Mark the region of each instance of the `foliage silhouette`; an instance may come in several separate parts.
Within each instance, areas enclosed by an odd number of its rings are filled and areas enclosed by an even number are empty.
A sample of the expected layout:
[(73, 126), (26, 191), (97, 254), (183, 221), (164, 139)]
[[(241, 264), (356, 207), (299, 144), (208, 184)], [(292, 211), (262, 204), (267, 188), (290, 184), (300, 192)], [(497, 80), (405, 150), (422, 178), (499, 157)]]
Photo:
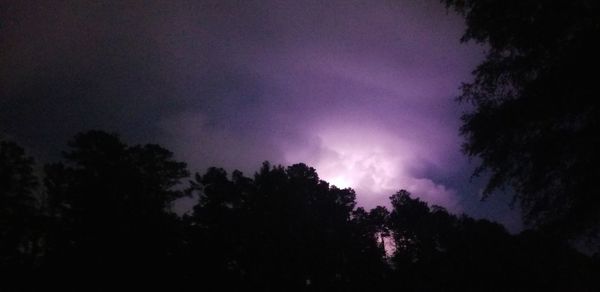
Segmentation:
[[(210, 258), (211, 266), (220, 270), (211, 270), (226, 276), (228, 280), (210, 277), (232, 285), (241, 285), (267, 291), (288, 290), (318, 290), (340, 288), (347, 290), (371, 287), (378, 284), (375, 278), (370, 278), (368, 282), (359, 280), (361, 274), (382, 271), (377, 276), (382, 277), (386, 266), (382, 259), (382, 247), (378, 248), (374, 235), (370, 230), (362, 230), (352, 225), (358, 221), (351, 219), (355, 203), (355, 193), (349, 189), (340, 190), (319, 179), (316, 170), (300, 163), (286, 168), (265, 163), (252, 179), (243, 176), (241, 172), (233, 172), (231, 181), (223, 169), (211, 168), (202, 177), (197, 173), (189, 191), (198, 192), (199, 201), (189, 219), (194, 227), (199, 244), (204, 244), (204, 248), (197, 249), (197, 258)], [(355, 244), (356, 239), (369, 237), (361, 242), (369, 248), (368, 252)]]
[(535, 290), (550, 291), (563, 291), (567, 290), (590, 291), (597, 289), (598, 263), (549, 238), (541, 236), (535, 232), (529, 231), (517, 236), (509, 235), (501, 225), (485, 220), (476, 220), (463, 215), (459, 217), (448, 213), (442, 208), (435, 206), (431, 207), (417, 198), (412, 198), (408, 192), (402, 190), (391, 197), (392, 207), (388, 224), (396, 243), (396, 250), (392, 258), (394, 273), (391, 287), (400, 287), (409, 291), (527, 291)]
[[(270, 165), (267, 161), (251, 178), (236, 170), (229, 175), (224, 169), (212, 167), (202, 174), (196, 173), (186, 186), (180, 183), (188, 174), (185, 163), (175, 161), (171, 152), (157, 145), (128, 146), (115, 135), (99, 131), (90, 131), (74, 136), (63, 162), (45, 165), (43, 190), (37, 189), (33, 163), (15, 143), (1, 142), (0, 155), (2, 256), (3, 275), (12, 277), (0, 283), (1, 291), (38, 291), (44, 289), (75, 291), (137, 290), (154, 289), (184, 290), (201, 289), (227, 291), (254, 289), (263, 291), (386, 291), (393, 289), (412, 291), (492, 291), (565, 290), (594, 291), (598, 289), (598, 260), (584, 255), (550, 238), (532, 231), (512, 236), (496, 223), (451, 214), (441, 207), (429, 205), (403, 190), (391, 196), (391, 211), (381, 205), (369, 211), (355, 204), (356, 193), (351, 189), (340, 189), (320, 179), (315, 169), (301, 163), (287, 167)], [(197, 200), (190, 214), (176, 215), (170, 207), (174, 201), (187, 195)]]
[(66, 162), (46, 166), (45, 183), (50, 203), (50, 212), (57, 222), (48, 239), (48, 273), (53, 275), (52, 279), (60, 279), (60, 274), (71, 274), (77, 280), (74, 284), (88, 283), (99, 288), (107, 289), (116, 282), (102, 280), (107, 278), (129, 283), (156, 280), (169, 273), (169, 258), (174, 249), (173, 234), (178, 220), (175, 214), (168, 211), (169, 203), (185, 194), (172, 189), (187, 173), (185, 164), (171, 160), (172, 153), (156, 145), (149, 145), (129, 147), (121, 142), (117, 136), (99, 131), (90, 131), (76, 136), (69, 144), (71, 151), (64, 153)]
[(36, 263), (39, 251), (40, 220), (36, 195), (38, 181), (34, 174), (34, 160), (26, 156), (23, 148), (12, 142), (0, 140), (0, 272), (3, 276), (5, 282), (19, 281), (23, 280), (22, 275), (32, 272), (31, 269)]
[(594, 71), (600, 64), (597, 36), (600, 32), (600, 4), (596, 1), (566, 1), (512, 0), (508, 1), (444, 0), (446, 4), (464, 15), (468, 27), (462, 39), (487, 44), (487, 57), (474, 72), (475, 81), (463, 85), (460, 100), (472, 104), (474, 109), (463, 116), (462, 134), (467, 138), (463, 149), (468, 155), (480, 157), (482, 162), (476, 174), (487, 170), (491, 175), (485, 193), (508, 186), (516, 191), (516, 198), (521, 204), (526, 222), (541, 229), (566, 238), (598, 232), (600, 220), (600, 199), (596, 185), (599, 178), (600, 157), (599, 120), (600, 115)]

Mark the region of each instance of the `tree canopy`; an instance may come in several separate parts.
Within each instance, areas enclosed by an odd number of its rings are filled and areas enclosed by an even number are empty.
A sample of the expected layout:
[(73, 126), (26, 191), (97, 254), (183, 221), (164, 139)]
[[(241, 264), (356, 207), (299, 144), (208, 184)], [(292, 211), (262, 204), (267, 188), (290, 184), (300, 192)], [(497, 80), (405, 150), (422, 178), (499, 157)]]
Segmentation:
[[(37, 188), (33, 162), (18, 145), (8, 142), (0, 143), (0, 169), (2, 208), (0, 214), (0, 268), (7, 277), (0, 285), (2, 291), (38, 291), (42, 289), (78, 290), (153, 289), (185, 290), (196, 289), (282, 291), (388, 291), (392, 289), (423, 291), (590, 290), (597, 289), (598, 261), (544, 235), (533, 231), (511, 236), (500, 224), (449, 213), (440, 206), (430, 206), (405, 190), (401, 190), (390, 197), (390, 208), (379, 206), (369, 210), (356, 206), (356, 193), (351, 189), (340, 189), (322, 180), (315, 169), (301, 163), (285, 167), (266, 162), (252, 177), (236, 170), (230, 173), (216, 166), (197, 174), (185, 185), (182, 180), (188, 176), (187, 164), (174, 160), (171, 152), (155, 144), (129, 146), (116, 135), (100, 131), (90, 131), (74, 136), (62, 161), (44, 166), (43, 185)], [(195, 202), (191, 212), (177, 215), (169, 205), (182, 196), (191, 196)]]
[(34, 160), (26, 155), (24, 149), (13, 142), (0, 140), (0, 273), (9, 279), (30, 271), (28, 268), (35, 260), (37, 244), (36, 237), (39, 230), (38, 201), (36, 195), (38, 180), (34, 173)]
[(168, 265), (177, 246), (173, 241), (178, 219), (169, 209), (171, 203), (184, 195), (183, 191), (172, 188), (188, 175), (185, 163), (174, 161), (171, 152), (157, 145), (127, 146), (115, 135), (100, 131), (91, 131), (79, 134), (69, 143), (70, 151), (64, 152), (65, 162), (46, 165), (45, 170), (45, 185), (48, 197), (48, 211), (54, 224), (48, 230), (47, 260), (44, 266), (49, 281), (56, 281), (64, 273), (76, 276), (70, 287), (86, 282), (93, 283), (99, 289), (109, 289), (101, 278), (106, 277), (127, 282), (144, 281), (145, 276), (154, 279), (153, 284), (169, 273)]
[(465, 16), (467, 28), (462, 41), (473, 41), (484, 44), (487, 49), (486, 59), (474, 70), (474, 80), (463, 85), (460, 100), (473, 106), (471, 111), (463, 115), (462, 133), (466, 139), (464, 152), (482, 159), (476, 174), (486, 171), (491, 175), (485, 191), (488, 195), (498, 188), (512, 187), (523, 210), (524, 217), (530, 225), (567, 238), (591, 232), (597, 234), (600, 221), (600, 197), (596, 186), (600, 173), (599, 102), (595, 71), (600, 64), (598, 38), (600, 34), (600, 4), (596, 1), (579, 0), (573, 1), (510, 0), (506, 1), (484, 0), (444, 0), (446, 4)]

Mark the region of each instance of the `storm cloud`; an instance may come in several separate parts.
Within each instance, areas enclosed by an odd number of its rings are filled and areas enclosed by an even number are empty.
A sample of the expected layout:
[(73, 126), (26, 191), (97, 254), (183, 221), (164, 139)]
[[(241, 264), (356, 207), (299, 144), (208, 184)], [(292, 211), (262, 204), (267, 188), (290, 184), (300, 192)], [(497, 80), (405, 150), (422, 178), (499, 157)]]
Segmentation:
[(454, 101), (461, 83), (470, 79), (470, 72), (482, 58), (484, 47), (459, 43), (464, 26), (461, 18), (448, 11), (437, 1), (341, 1), (75, 1), (45, 2), (7, 1), (0, 11), (0, 130), (21, 142), (39, 156), (54, 160), (69, 138), (78, 131), (95, 128), (118, 132), (130, 143), (156, 142), (166, 146), (200, 172), (212, 165), (253, 173), (264, 160), (284, 164), (304, 162), (316, 167), (322, 178), (340, 186), (356, 188), (359, 203), (369, 207), (387, 203), (388, 196), (404, 187), (430, 203), (444, 206), (455, 212), (461, 211), (498, 220), (513, 226), (520, 224), (505, 204), (479, 202), (479, 184), (469, 182), (472, 166), (460, 152), (461, 138), (458, 134), (461, 106)]

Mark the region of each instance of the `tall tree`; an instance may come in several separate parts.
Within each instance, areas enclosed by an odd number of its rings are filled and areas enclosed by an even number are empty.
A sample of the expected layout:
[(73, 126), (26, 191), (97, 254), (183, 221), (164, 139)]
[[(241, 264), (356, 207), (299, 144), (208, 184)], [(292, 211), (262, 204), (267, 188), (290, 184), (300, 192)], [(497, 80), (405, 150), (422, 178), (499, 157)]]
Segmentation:
[[(148, 283), (156, 283), (173, 269), (168, 263), (179, 239), (176, 235), (178, 218), (169, 210), (171, 202), (184, 195), (182, 191), (174, 189), (181, 179), (187, 176), (186, 164), (172, 160), (173, 153), (157, 145), (127, 146), (115, 135), (99, 131), (89, 131), (78, 135), (69, 143), (70, 151), (64, 153), (65, 162), (47, 166), (45, 183), (49, 198), (49, 209), (58, 222), (50, 234), (50, 248), (47, 268), (49, 277), (56, 279), (62, 273), (70, 273), (74, 281), (86, 281), (99, 289), (106, 288), (118, 281)], [(100, 281), (107, 275), (110, 281)]]
[(32, 271), (33, 266), (39, 251), (39, 238), (40, 224), (36, 194), (38, 182), (34, 172), (34, 160), (26, 155), (24, 149), (13, 142), (4, 141), (0, 140), (0, 272), (3, 276), (3, 280), (0, 284), (0, 291), (7, 287), (8, 283), (25, 279), (21, 276)]
[(485, 220), (477, 220), (464, 215), (458, 217), (448, 213), (442, 208), (428, 205), (404, 191), (400, 191), (391, 197), (392, 208), (388, 225), (396, 243), (396, 250), (392, 258), (394, 266), (393, 280), (396, 286), (411, 291), (524, 291), (539, 290), (562, 291), (567, 290), (592, 291), (597, 288), (598, 267), (588, 258), (564, 244), (532, 231), (518, 236), (511, 236), (501, 225)]
[(379, 229), (369, 222), (365, 210), (355, 212), (355, 192), (350, 189), (338, 189), (319, 179), (315, 169), (302, 164), (293, 165), (286, 168), (265, 163), (252, 179), (244, 176), (236, 170), (230, 177), (223, 169), (211, 168), (203, 175), (196, 175), (190, 189), (198, 195), (199, 200), (190, 219), (192, 248), (191, 255), (198, 264), (207, 263), (208, 270), (196, 266), (208, 282), (224, 283), (225, 288), (253, 287), (263, 291), (295, 290), (318, 291), (326, 289), (360, 290), (381, 288), (385, 269), (384, 254), (377, 246), (376, 236)]
[(466, 18), (467, 29), (462, 40), (483, 43), (487, 48), (486, 58), (474, 71), (474, 81), (463, 85), (460, 100), (473, 105), (473, 110), (463, 116), (462, 134), (467, 138), (463, 149), (468, 155), (480, 157), (482, 162), (475, 174), (488, 170), (491, 175), (485, 193), (489, 194), (498, 188), (513, 187), (527, 223), (558, 235), (570, 237), (592, 232), (597, 234), (600, 221), (600, 197), (596, 183), (600, 178), (600, 103), (595, 72), (600, 64), (600, 41), (600, 5), (599, 1), (577, 0), (543, 1), (537, 0), (442, 0), (449, 6), (454, 8)]

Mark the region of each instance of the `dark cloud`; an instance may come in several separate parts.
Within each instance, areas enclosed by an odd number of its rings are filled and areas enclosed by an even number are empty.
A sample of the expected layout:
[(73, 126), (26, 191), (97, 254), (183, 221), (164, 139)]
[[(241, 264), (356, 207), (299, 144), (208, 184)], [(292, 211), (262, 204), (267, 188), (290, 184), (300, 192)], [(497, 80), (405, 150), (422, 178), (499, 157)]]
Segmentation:
[(6, 1), (0, 13), (0, 129), (47, 158), (55, 158), (67, 139), (77, 132), (88, 128), (101, 128), (119, 132), (131, 143), (158, 142), (167, 146), (200, 171), (211, 165), (254, 171), (264, 159), (286, 164), (302, 161), (315, 165), (324, 178), (354, 186), (359, 192), (359, 202), (369, 206), (385, 203), (389, 194), (399, 188), (407, 188), (428, 201), (479, 216), (488, 216), (517, 226), (513, 213), (500, 202), (481, 204), (478, 199), (479, 183), (468, 183), (471, 167), (459, 151), (461, 140), (458, 134), (460, 108), (453, 99), (461, 82), (470, 79), (470, 72), (482, 57), (480, 47), (458, 43), (464, 27), (461, 18), (448, 12), (438, 1), (115, 1), (73, 1), (56, 2)]

